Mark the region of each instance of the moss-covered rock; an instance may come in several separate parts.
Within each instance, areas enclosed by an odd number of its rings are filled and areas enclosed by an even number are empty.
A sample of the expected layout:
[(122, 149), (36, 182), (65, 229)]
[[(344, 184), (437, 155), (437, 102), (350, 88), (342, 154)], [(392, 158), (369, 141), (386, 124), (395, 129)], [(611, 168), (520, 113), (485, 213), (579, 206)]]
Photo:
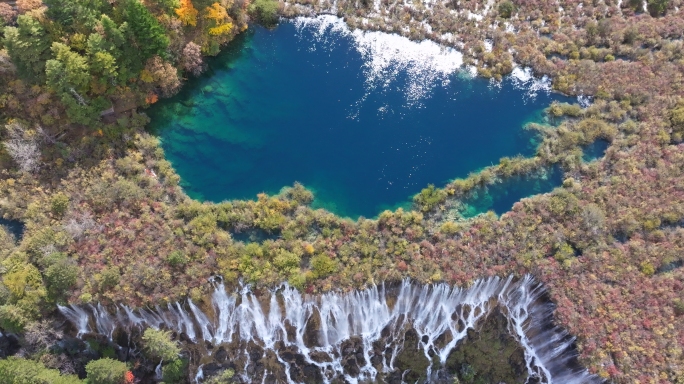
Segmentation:
[(468, 330), (468, 335), (448, 357), (446, 367), (449, 372), (458, 378), (460, 383), (524, 383), (527, 377), (527, 372), (524, 357), (524, 351), (518, 342), (507, 331), (507, 320), (499, 310), (495, 309), (482, 324), (478, 330)]

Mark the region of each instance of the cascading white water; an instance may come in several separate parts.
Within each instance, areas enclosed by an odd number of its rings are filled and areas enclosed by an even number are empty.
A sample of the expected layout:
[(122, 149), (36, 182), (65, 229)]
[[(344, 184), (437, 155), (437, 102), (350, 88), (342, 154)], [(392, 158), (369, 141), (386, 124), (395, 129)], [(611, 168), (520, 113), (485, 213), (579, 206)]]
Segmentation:
[[(316, 297), (306, 296), (285, 284), (264, 297), (258, 297), (247, 288), (229, 295), (221, 279), (214, 280), (215, 289), (211, 297), (212, 310), (205, 312), (193, 302), (168, 304), (166, 308), (132, 310), (125, 306), (117, 307), (113, 316), (100, 305), (83, 307), (71, 305), (67, 307), (59, 306), (59, 311), (76, 326), (79, 337), (94, 330), (111, 339), (117, 326), (125, 330), (148, 327), (169, 329), (184, 334), (191, 340), (197, 342), (203, 340), (214, 345), (229, 344), (243, 348), (249, 343), (258, 345), (263, 354), (272, 353), (283, 367), (288, 383), (297, 383), (291, 374), (291, 362), (283, 351), (295, 351), (307, 365), (317, 367), (324, 382), (329, 383), (334, 378), (343, 378), (350, 383), (375, 380), (380, 371), (387, 373), (396, 370), (395, 357), (402, 350), (407, 330), (413, 330), (418, 336), (418, 346), (430, 363), (426, 376), (429, 381), (437, 359), (442, 366), (457, 345), (478, 323), (498, 306), (508, 319), (509, 332), (523, 347), (529, 377), (542, 382), (566, 384), (600, 382), (598, 378), (574, 364), (573, 338), (563, 329), (552, 326), (553, 303), (543, 300), (544, 288), (528, 275), (521, 279), (492, 277), (476, 281), (470, 288), (451, 287), (447, 284), (421, 285), (405, 280), (397, 287), (387, 289), (382, 285), (348, 293), (327, 293)], [(354, 370), (348, 369), (343, 360), (353, 338), (363, 347), (356, 354)], [(243, 372), (237, 372), (246, 382), (251, 381), (246, 365)], [(381, 350), (373, 347), (381, 339), (386, 347)], [(205, 375), (199, 371), (198, 380)]]
[(163, 378), (163, 373), (162, 368), (163, 360), (161, 360), (159, 364), (155, 367), (155, 379), (161, 381)]

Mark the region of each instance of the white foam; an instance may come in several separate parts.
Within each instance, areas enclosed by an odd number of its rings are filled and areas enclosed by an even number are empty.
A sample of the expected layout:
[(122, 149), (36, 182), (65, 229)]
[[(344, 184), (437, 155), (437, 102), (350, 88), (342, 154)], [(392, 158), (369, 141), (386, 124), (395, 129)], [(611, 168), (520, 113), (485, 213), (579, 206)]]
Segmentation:
[(551, 90), (551, 81), (549, 77), (545, 75), (540, 78), (534, 76), (531, 68), (527, 67), (523, 68), (516, 66), (511, 73), (509, 77), (513, 85), (517, 88), (525, 90), (527, 97), (534, 98), (541, 92), (549, 93)]
[(467, 11), (467, 16), (466, 14), (467, 19), (472, 20), (480, 21), (482, 20), (484, 16), (480, 14), (473, 13), (469, 11)]
[(593, 102), (593, 98), (592, 96), (582, 95), (578, 95), (577, 97), (577, 101), (580, 106), (580, 107), (585, 108), (590, 107)]
[(483, 41), (484, 47), (484, 48), (486, 52), (492, 52), (493, 48), (493, 41), (488, 39), (487, 39)]

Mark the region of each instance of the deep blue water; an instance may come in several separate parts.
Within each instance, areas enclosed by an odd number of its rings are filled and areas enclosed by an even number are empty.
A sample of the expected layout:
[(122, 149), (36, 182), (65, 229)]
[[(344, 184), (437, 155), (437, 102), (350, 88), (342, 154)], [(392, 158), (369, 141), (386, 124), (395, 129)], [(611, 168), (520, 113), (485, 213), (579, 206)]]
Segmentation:
[(541, 91), (535, 98), (508, 80), (494, 86), (484, 79), (472, 79), (461, 71), (434, 79), (421, 79), (429, 70), (417, 75), (410, 70), (394, 71), (391, 65), (369, 82), (369, 56), (360, 54), (352, 34), (333, 32), (319, 33), (310, 28), (298, 28), (291, 22), (284, 22), (272, 30), (255, 27), (237, 38), (217, 57), (210, 60), (207, 74), (188, 83), (177, 97), (160, 102), (150, 109), (154, 131), (161, 137), (164, 150), (181, 177), (183, 187), (191, 197), (215, 202), (236, 199), (254, 199), (259, 192), (273, 194), (297, 181), (315, 192), (315, 205), (349, 217), (374, 217), (384, 209), (409, 205), (412, 196), (430, 183), (440, 186), (449, 180), (498, 162), (501, 157), (522, 154), (528, 156), (534, 153), (535, 139), (522, 129), (525, 122), (539, 119), (543, 108), (561, 97)]
[(18, 240), (22, 238), (25, 229), (25, 225), (21, 221), (13, 220), (9, 220), (0, 218), (0, 225), (4, 226), (8, 231), (10, 233)]

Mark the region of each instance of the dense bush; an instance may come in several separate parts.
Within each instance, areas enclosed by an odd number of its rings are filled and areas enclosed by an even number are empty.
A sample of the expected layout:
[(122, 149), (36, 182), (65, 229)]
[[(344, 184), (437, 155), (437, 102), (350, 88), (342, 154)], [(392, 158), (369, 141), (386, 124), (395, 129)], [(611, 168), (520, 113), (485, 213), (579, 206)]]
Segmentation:
[(21, 358), (13, 357), (0, 360), (0, 384), (73, 384), (82, 383), (76, 375), (60, 375), (59, 370), (53, 369), (48, 369), (38, 362)]
[(267, 26), (273, 26), (277, 23), (278, 19), (278, 2), (271, 0), (256, 0), (250, 4), (250, 13), (254, 16), (256, 20), (263, 24)]
[(440, 204), (444, 202), (447, 196), (446, 192), (442, 190), (436, 188), (431, 184), (426, 188), (422, 189), (420, 193), (413, 197), (414, 203), (424, 212), (428, 212), (434, 209)]
[(185, 379), (187, 375), (188, 361), (184, 359), (177, 358), (166, 363), (162, 366), (162, 379), (165, 384), (181, 383), (185, 382)]
[(87, 379), (87, 383), (98, 384), (122, 384), (128, 381), (128, 369), (125, 363), (108, 358), (101, 358), (103, 359), (93, 360), (86, 365)]
[(142, 339), (145, 346), (145, 351), (149, 354), (151, 358), (164, 360), (168, 362), (179, 359), (180, 349), (176, 342), (170, 340), (170, 331), (157, 330), (150, 328), (145, 330)]
[(514, 6), (512, 2), (507, 0), (506, 0), (498, 4), (498, 12), (501, 17), (507, 19), (511, 17), (514, 11)]

